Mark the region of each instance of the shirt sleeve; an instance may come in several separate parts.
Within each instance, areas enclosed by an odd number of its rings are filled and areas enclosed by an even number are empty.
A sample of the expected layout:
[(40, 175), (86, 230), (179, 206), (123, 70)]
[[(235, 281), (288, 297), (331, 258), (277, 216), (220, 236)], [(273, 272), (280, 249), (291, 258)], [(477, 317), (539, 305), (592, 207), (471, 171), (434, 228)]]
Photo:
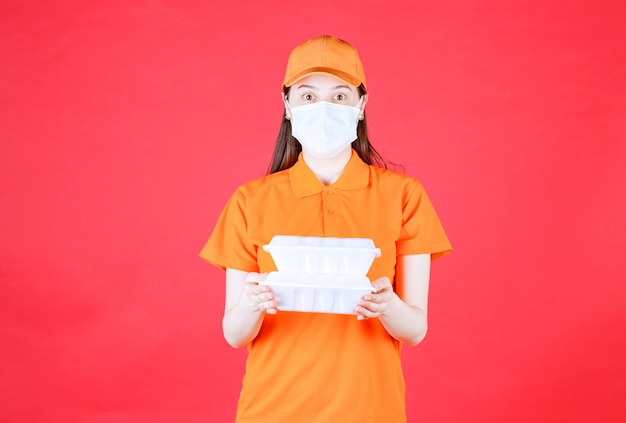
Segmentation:
[(406, 187), (404, 195), (402, 215), (403, 220), (402, 229), (397, 244), (397, 252), (400, 255), (415, 254), (431, 254), (431, 260), (436, 260), (451, 251), (452, 247), (433, 205), (424, 188), (418, 181), (414, 180)]
[(258, 272), (257, 255), (258, 247), (251, 242), (248, 232), (246, 203), (244, 194), (239, 188), (228, 201), (221, 214), (210, 237), (200, 252), (200, 257), (222, 269), (229, 268), (250, 272)]

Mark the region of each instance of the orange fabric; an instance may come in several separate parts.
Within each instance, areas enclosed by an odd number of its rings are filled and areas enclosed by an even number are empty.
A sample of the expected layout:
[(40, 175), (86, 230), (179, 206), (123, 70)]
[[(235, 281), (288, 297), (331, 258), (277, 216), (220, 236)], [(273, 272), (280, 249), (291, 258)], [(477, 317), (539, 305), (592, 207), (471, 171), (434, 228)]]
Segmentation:
[(357, 87), (362, 84), (366, 86), (365, 76), (362, 64), (356, 49), (345, 41), (327, 35), (310, 39), (296, 46), (290, 54), (283, 83), (283, 88), (290, 86), (306, 76), (315, 73), (327, 73), (335, 76), (351, 85)]
[[(276, 270), (270, 255), (261, 249), (275, 235), (286, 235), (372, 238), (383, 254), (374, 262), (367, 276), (372, 280), (384, 275), (393, 281), (397, 254), (431, 253), (433, 260), (451, 250), (450, 243), (420, 182), (408, 176), (367, 165), (354, 152), (341, 178), (330, 186), (323, 186), (301, 158), (292, 168), (250, 182), (237, 189), (223, 211), (211, 236), (199, 255), (221, 268), (266, 272)], [(260, 333), (250, 345), (236, 422), (359, 422), (392, 423), (405, 422), (405, 388), (400, 359), (401, 343), (392, 338), (377, 319), (358, 321), (355, 316), (279, 311), (277, 315), (265, 315)]]

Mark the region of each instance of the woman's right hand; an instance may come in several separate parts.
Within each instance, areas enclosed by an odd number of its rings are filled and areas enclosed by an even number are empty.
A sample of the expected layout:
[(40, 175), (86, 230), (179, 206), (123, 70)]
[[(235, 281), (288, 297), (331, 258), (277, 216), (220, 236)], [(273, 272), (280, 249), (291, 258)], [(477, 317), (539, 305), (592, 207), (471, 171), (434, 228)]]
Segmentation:
[(222, 324), (225, 338), (230, 345), (237, 348), (247, 345), (257, 336), (261, 327), (265, 314), (277, 314), (277, 303), (274, 294), (269, 287), (258, 283), (266, 278), (267, 274), (252, 273), (228, 268), (226, 272), (226, 287), (225, 310)]
[(277, 314), (277, 304), (275, 296), (270, 287), (263, 285), (259, 285), (258, 282), (263, 280), (267, 277), (267, 273), (262, 274), (251, 272), (246, 277), (243, 298), (246, 298), (249, 303), (255, 309), (270, 314)]

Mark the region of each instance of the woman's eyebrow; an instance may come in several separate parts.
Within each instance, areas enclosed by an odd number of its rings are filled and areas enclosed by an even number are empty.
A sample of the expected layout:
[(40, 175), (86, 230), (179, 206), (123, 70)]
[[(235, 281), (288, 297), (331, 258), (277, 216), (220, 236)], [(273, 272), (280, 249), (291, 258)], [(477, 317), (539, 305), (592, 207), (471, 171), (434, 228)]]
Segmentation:
[(305, 84), (304, 84), (297, 86), (297, 89), (307, 88), (309, 89), (318, 90), (318, 88), (314, 86)]
[[(319, 90), (319, 88), (311, 85), (306, 84), (302, 84), (298, 86), (297, 89), (307, 88), (308, 89)], [(333, 89), (345, 89), (352, 90), (352, 88), (350, 86), (346, 85), (339, 85), (332, 88)]]

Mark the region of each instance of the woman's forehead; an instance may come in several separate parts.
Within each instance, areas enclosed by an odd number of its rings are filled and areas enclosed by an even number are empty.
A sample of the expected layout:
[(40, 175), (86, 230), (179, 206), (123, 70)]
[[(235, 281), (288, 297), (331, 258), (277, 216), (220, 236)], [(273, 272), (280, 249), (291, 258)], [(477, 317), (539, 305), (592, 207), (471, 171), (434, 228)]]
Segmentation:
[(305, 89), (324, 90), (343, 89), (356, 90), (357, 88), (334, 76), (326, 73), (312, 73), (301, 79), (292, 85), (291, 89)]

